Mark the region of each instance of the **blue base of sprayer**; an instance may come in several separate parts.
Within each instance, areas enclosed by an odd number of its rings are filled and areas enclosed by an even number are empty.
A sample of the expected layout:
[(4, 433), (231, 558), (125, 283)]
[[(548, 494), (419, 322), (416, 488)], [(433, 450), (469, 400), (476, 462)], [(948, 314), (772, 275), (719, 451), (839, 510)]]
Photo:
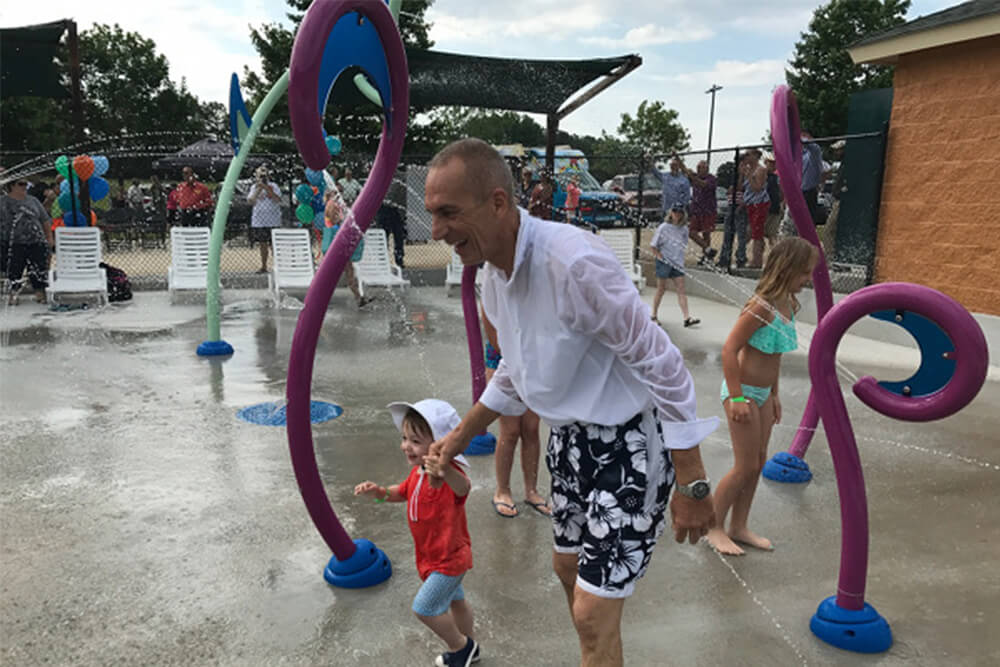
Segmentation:
[(888, 650), (893, 642), (890, 626), (882, 616), (867, 602), (861, 610), (846, 610), (836, 605), (836, 596), (831, 596), (821, 602), (810, 623), (811, 630), (819, 638), (832, 645), (845, 650), (862, 653), (879, 653)]
[(762, 473), (764, 477), (773, 481), (788, 483), (804, 483), (812, 480), (812, 474), (807, 463), (801, 458), (787, 452), (778, 452), (764, 465)]
[(474, 456), (489, 455), (495, 453), (496, 443), (496, 437), (489, 433), (473, 437), (470, 443), (463, 453), (468, 456)]
[(341, 562), (333, 555), (324, 570), (324, 579), (331, 585), (342, 588), (362, 588), (374, 586), (385, 581), (391, 577), (392, 569), (390, 561), (384, 552), (367, 539), (355, 539), (354, 543), (356, 547), (355, 553), (349, 558)]
[(228, 343), (222, 340), (216, 341), (206, 341), (200, 344), (197, 349), (198, 356), (225, 356), (232, 355), (234, 351), (233, 347)]

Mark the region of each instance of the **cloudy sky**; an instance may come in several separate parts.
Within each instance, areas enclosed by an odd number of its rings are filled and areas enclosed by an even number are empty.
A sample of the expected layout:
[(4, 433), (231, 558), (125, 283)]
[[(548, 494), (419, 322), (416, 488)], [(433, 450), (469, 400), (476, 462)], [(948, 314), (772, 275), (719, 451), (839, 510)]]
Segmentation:
[[(622, 112), (634, 113), (642, 99), (659, 100), (679, 111), (681, 121), (692, 135), (692, 147), (703, 147), (707, 140), (710, 100), (704, 91), (714, 82), (724, 87), (717, 95), (713, 146), (760, 140), (766, 129), (769, 92), (784, 79), (784, 70), (799, 36), (819, 2), (815, 0), (756, 0), (748, 3), (729, 0), (630, 0), (626, 3), (612, 0), (437, 0), (428, 13), (436, 50), (480, 55), (535, 58), (591, 58), (637, 53), (643, 57), (643, 66), (562, 121), (565, 130), (598, 135), (602, 129), (615, 133)], [(257, 56), (249, 41), (249, 26), (271, 21), (285, 21), (285, 0), (159, 0), (155, 2), (112, 0), (84, 3), (74, 0), (48, 0), (43, 3), (22, 3), (0, 10), (0, 25), (7, 27), (75, 17), (82, 31), (94, 23), (116, 23), (154, 40), (159, 51), (168, 57), (172, 79), (185, 78), (190, 89), (202, 99), (228, 103), (228, 83), (231, 72), (242, 72), (244, 64), (257, 68)], [(958, 4), (960, 0), (913, 0), (908, 19)]]

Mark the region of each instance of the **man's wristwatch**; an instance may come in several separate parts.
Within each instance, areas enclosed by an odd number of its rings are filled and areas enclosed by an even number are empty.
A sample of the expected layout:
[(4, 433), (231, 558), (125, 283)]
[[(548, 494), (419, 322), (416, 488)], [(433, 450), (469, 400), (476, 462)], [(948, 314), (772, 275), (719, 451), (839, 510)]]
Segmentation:
[(711, 490), (709, 479), (699, 479), (685, 485), (677, 484), (677, 492), (685, 496), (696, 500), (700, 500), (705, 498), (709, 495)]

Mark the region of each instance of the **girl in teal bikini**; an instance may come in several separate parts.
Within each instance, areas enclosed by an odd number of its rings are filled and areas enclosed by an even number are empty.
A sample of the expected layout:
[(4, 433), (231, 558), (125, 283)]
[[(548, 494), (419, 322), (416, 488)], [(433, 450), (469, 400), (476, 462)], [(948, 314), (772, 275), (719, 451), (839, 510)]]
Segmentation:
[[(771, 542), (749, 530), (747, 522), (751, 504), (761, 471), (767, 457), (767, 448), (772, 428), (781, 419), (781, 405), (778, 394), (781, 354), (796, 349), (795, 313), (800, 309), (796, 295), (809, 280), (818, 260), (818, 252), (814, 246), (800, 237), (785, 238), (773, 247), (767, 258), (759, 283), (724, 344), (721, 355), (724, 375), (721, 390), (721, 397), (728, 421), (735, 459), (734, 466), (720, 481), (714, 497), (716, 517), (715, 527), (706, 535), (710, 545), (722, 554), (740, 555), (744, 553), (739, 544), (770, 550)], [(724, 520), (731, 509), (732, 513), (727, 531)]]

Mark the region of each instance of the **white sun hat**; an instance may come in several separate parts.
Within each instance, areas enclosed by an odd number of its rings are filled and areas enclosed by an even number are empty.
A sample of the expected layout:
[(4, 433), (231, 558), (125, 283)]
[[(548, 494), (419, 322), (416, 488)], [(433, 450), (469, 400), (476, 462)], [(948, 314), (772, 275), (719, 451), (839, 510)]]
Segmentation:
[[(448, 402), (438, 399), (425, 399), (412, 404), (407, 402), (394, 402), (387, 405), (395, 425), (398, 430), (402, 433), (403, 420), (408, 410), (412, 409), (421, 415), (431, 428), (432, 436), (435, 441), (440, 440), (457, 426), (461, 421), (457, 412)], [(455, 456), (455, 461), (468, 467), (468, 461), (461, 455)]]

